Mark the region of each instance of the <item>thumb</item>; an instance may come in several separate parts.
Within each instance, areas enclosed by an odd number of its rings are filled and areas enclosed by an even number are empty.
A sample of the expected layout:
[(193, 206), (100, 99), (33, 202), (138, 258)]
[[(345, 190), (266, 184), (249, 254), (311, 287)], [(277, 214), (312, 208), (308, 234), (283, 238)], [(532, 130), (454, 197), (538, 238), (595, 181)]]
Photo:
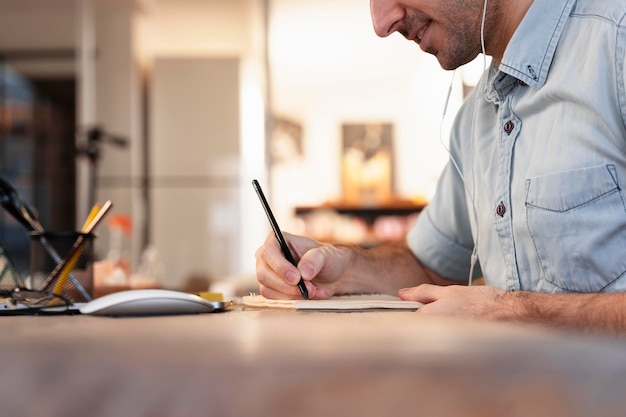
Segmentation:
[(316, 277), (320, 272), (327, 264), (328, 260), (325, 251), (320, 249), (322, 247), (318, 247), (309, 250), (301, 257), (300, 261), (297, 266), (302, 278), (309, 281)]

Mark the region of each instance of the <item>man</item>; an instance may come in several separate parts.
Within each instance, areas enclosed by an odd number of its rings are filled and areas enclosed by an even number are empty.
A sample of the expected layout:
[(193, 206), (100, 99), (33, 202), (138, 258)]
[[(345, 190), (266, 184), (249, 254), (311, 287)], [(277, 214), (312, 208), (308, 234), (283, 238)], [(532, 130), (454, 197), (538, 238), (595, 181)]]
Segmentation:
[[(273, 298), (299, 298), (297, 283), (301, 275), (312, 298), (322, 299), (336, 294), (366, 292), (396, 293), (402, 298), (427, 303), (419, 312), (541, 322), (567, 326), (626, 329), (626, 324), (626, 244), (626, 199), (621, 184), (626, 183), (626, 3), (622, 0), (370, 0), (374, 29), (380, 37), (398, 32), (418, 44), (423, 51), (435, 55), (443, 69), (453, 70), (475, 58), (481, 51), (492, 57), (492, 64), (455, 119), (450, 141), (451, 160), (441, 175), (436, 194), (404, 242), (369, 249), (321, 244), (301, 236), (285, 235), (298, 263), (297, 269), (284, 259), (272, 235), (257, 252), (257, 275), (261, 294)], [(483, 275), (486, 286), (463, 287), (472, 277)]]

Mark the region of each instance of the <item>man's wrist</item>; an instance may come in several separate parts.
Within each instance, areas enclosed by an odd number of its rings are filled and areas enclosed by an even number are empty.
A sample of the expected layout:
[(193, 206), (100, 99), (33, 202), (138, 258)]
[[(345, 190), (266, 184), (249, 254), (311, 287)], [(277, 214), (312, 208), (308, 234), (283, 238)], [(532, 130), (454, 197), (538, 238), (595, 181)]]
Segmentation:
[(499, 310), (499, 319), (516, 321), (531, 322), (545, 322), (554, 319), (554, 312), (549, 299), (545, 299), (546, 294), (526, 291), (508, 291), (502, 293), (497, 296), (496, 303), (502, 307)]
[(337, 283), (336, 294), (350, 294), (360, 292), (362, 292), (363, 282), (362, 283), (363, 276), (360, 276), (356, 259), (358, 255), (359, 247), (347, 244), (335, 244), (335, 249), (339, 252), (338, 256), (342, 259), (343, 267), (343, 271), (340, 278)]

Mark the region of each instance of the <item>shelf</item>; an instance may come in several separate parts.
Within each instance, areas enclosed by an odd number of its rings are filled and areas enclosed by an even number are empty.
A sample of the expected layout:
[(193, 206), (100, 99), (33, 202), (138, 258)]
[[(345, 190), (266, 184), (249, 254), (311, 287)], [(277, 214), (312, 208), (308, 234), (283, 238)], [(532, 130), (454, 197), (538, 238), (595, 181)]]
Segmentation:
[(406, 216), (420, 212), (425, 206), (425, 204), (418, 204), (411, 201), (400, 200), (396, 202), (388, 204), (372, 206), (366, 206), (338, 203), (329, 203), (318, 206), (300, 206), (295, 208), (295, 212), (296, 216), (303, 216), (319, 210), (332, 210), (343, 215), (358, 217), (364, 220), (371, 226), (377, 217), (384, 216)]
[(425, 207), (425, 203), (419, 203), (409, 200), (395, 200), (389, 203), (372, 206), (349, 204), (339, 202), (327, 203), (317, 206), (299, 206), (295, 208), (295, 216), (303, 222), (305, 234), (310, 237), (317, 240), (332, 243), (349, 243), (370, 246), (384, 242), (402, 239), (413, 225), (419, 213)]

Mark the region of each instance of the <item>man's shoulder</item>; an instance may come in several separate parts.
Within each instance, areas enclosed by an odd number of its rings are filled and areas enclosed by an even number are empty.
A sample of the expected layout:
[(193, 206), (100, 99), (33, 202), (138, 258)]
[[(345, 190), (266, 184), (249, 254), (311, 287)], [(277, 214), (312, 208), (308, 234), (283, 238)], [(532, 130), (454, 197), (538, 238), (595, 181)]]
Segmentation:
[(626, 1), (622, 0), (577, 0), (571, 14), (573, 16), (598, 18), (605, 19), (619, 25), (626, 25)]

